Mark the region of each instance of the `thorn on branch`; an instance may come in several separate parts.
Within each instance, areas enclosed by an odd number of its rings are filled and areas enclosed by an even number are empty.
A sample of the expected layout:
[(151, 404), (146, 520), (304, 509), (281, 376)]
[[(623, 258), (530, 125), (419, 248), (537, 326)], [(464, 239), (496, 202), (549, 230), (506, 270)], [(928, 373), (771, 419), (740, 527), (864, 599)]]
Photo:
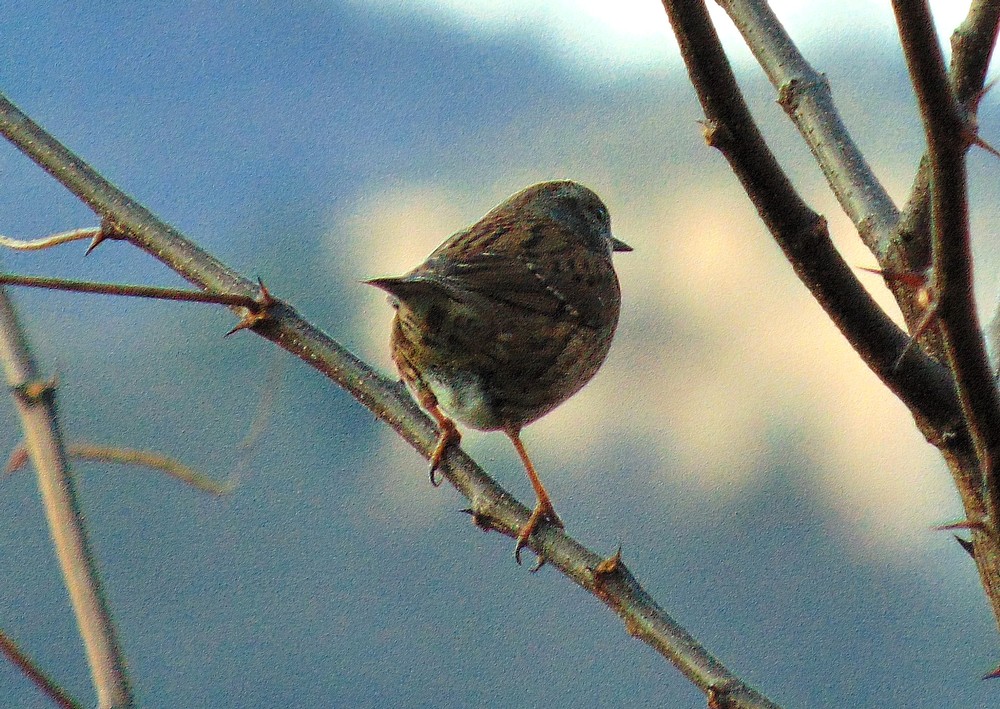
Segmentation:
[(726, 127), (716, 120), (712, 119), (705, 119), (698, 122), (702, 129), (703, 138), (708, 146), (714, 148), (719, 149), (731, 139), (731, 135)]
[(897, 282), (906, 285), (913, 291), (916, 304), (925, 311), (923, 316), (911, 334), (909, 339), (897, 357), (893, 365), (893, 371), (898, 370), (899, 366), (912, 349), (916, 346), (918, 341), (928, 330), (936, 320), (937, 316), (936, 301), (931, 285), (933, 281), (933, 267), (922, 270), (896, 271), (859, 267), (860, 270), (882, 276), (887, 283)]
[(84, 254), (86, 257), (99, 245), (108, 239), (117, 240), (126, 240), (128, 237), (127, 232), (111, 218), (106, 216), (102, 221), (100, 229), (97, 234), (95, 234)]
[(975, 554), (974, 545), (971, 540), (967, 540), (957, 535), (953, 535), (955, 539), (962, 548), (975, 560)]
[(998, 151), (976, 134), (972, 141), (973, 144), (985, 150), (994, 156), (1000, 158), (1000, 151)]
[(859, 270), (882, 276), (887, 283), (901, 283), (907, 286), (914, 292), (916, 303), (922, 308), (927, 308), (933, 303), (933, 296), (931, 288), (933, 277), (933, 269), (898, 271), (860, 267)]
[(273, 297), (262, 281), (258, 277), (259, 291), (257, 298), (252, 300), (252, 304), (244, 305), (247, 311), (238, 324), (223, 336), (227, 337), (241, 330), (255, 328), (272, 317), (271, 308), (279, 302)]
[(473, 506), (461, 509), (460, 512), (469, 515), (473, 524), (480, 529), (486, 532), (491, 531), (490, 521), (492, 516), (481, 510), (476, 509), (477, 506), (475, 501), (473, 501)]
[(11, 454), (5, 469), (6, 474), (12, 474), (26, 465), (28, 460), (28, 454), (26, 446), (20, 445)]
[(979, 104), (985, 96), (997, 83), (998, 79), (995, 78), (989, 82), (964, 105), (967, 114), (963, 132), (963, 137), (969, 146), (974, 145), (983, 149), (994, 156), (1000, 158), (1000, 152), (979, 136), (978, 113)]
[(609, 577), (619, 573), (623, 569), (622, 558), (622, 547), (620, 544), (617, 551), (612, 555), (604, 559), (595, 567), (591, 571), (595, 585), (600, 585), (607, 581)]
[(935, 531), (971, 530), (987, 532), (987, 526), (982, 522), (975, 522), (968, 520), (963, 520), (958, 522), (941, 525), (931, 528)]

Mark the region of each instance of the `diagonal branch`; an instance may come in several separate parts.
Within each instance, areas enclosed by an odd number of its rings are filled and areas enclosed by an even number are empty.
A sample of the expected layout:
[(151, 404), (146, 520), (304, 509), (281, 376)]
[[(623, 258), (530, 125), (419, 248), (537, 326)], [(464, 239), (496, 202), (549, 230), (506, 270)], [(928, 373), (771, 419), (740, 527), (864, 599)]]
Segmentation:
[(929, 9), (925, 2), (892, 0), (904, 52), (927, 136), (931, 194), (931, 233), (937, 315), (949, 366), (953, 373), (963, 413), (975, 447), (985, 485), (989, 526), (995, 533), (1000, 509), (1000, 396), (994, 383), (976, 312), (973, 288), (973, 267), (969, 224), (965, 154), (969, 143), (965, 115), (956, 98), (949, 80)]
[[(661, 609), (620, 561), (609, 563), (559, 530), (549, 527), (530, 538), (529, 545), (565, 576), (603, 602), (623, 620), (629, 632), (654, 648), (722, 707), (774, 707), (778, 706), (739, 679)], [(214, 291), (253, 295), (255, 285), (192, 243), (111, 184), (37, 125), (5, 98), (0, 95), (0, 132), (129, 240), (196, 285)], [(257, 334), (270, 339), (336, 382), (427, 458), (434, 449), (438, 432), (432, 420), (422, 412), (400, 383), (385, 378), (295, 312), (288, 304), (275, 300), (266, 317), (251, 327)], [(531, 514), (458, 448), (449, 452), (446, 477), (471, 503), (472, 520), (483, 529), (495, 530), (513, 539)]]
[(26, 445), (37, 473), (38, 483), (55, 548), (86, 651), (100, 709), (134, 706), (123, 658), (84, 527), (56, 416), (53, 385), (40, 379), (12, 305), (4, 290), (0, 287), (0, 354), (7, 384), (11, 387), (24, 430)]
[(0, 631), (0, 652), (4, 655), (57, 706), (61, 709), (82, 709), (84, 705), (77, 701), (51, 679), (5, 632)]

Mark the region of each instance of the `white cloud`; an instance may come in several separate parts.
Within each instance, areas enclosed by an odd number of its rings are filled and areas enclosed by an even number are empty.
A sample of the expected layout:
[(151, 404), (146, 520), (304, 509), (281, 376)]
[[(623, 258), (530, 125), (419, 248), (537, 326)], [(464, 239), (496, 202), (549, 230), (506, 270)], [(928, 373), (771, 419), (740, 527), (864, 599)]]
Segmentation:
[[(413, 13), (436, 18), (465, 32), (483, 36), (509, 35), (536, 39), (542, 49), (587, 72), (618, 73), (661, 67), (679, 57), (663, 6), (655, 0), (561, 0), (508, 0), (502, 3), (489, 0), (410, 0), (404, 4), (396, 0), (353, 0), (379, 11), (394, 14)], [(803, 0), (772, 0), (771, 7), (795, 40), (805, 46), (812, 42), (840, 41), (847, 36), (873, 33), (894, 36), (895, 28), (891, 10), (884, 0), (842, 0), (838, 2), (819, 2)], [(968, 3), (938, 0), (931, 3), (941, 36), (947, 37), (968, 11)], [(709, 8), (723, 41), (732, 48), (743, 48), (743, 41), (722, 10), (712, 1)], [(737, 49), (734, 55), (737, 59), (750, 57), (746, 49)]]

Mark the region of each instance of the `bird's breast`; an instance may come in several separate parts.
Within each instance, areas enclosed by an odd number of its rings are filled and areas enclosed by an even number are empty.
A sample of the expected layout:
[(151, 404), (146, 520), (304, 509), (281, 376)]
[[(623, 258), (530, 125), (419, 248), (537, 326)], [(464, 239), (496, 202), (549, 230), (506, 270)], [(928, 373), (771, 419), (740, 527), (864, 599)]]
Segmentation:
[(492, 405), (492, 398), (488, 396), (481, 377), (472, 371), (450, 372), (447, 376), (443, 376), (432, 370), (423, 372), (423, 381), (432, 391), (440, 406), (449, 416), (473, 428), (486, 431), (500, 429), (503, 425), (497, 418), (497, 413)]

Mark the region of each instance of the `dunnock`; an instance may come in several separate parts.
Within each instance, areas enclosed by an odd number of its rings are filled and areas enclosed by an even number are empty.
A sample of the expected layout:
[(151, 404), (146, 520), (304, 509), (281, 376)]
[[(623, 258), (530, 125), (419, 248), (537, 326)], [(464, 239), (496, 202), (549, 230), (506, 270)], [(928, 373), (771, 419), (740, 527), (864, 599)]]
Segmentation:
[(520, 564), (520, 552), (542, 520), (563, 527), (520, 439), (521, 428), (546, 414), (584, 387), (605, 360), (618, 321), (621, 291), (612, 263), (612, 252), (632, 249), (611, 235), (609, 213), (597, 194), (576, 182), (561, 180), (532, 185), (502, 202), (475, 224), (447, 239), (420, 265), (403, 276), (372, 279), (367, 282), (388, 292), (396, 312), (391, 333), (391, 355), (404, 382), (440, 427), (440, 436), (430, 461), (431, 483), (448, 447), (462, 438), (452, 419), (483, 431), (501, 430), (510, 438), (522, 461), (537, 496), (535, 509), (516, 539), (515, 557)]

